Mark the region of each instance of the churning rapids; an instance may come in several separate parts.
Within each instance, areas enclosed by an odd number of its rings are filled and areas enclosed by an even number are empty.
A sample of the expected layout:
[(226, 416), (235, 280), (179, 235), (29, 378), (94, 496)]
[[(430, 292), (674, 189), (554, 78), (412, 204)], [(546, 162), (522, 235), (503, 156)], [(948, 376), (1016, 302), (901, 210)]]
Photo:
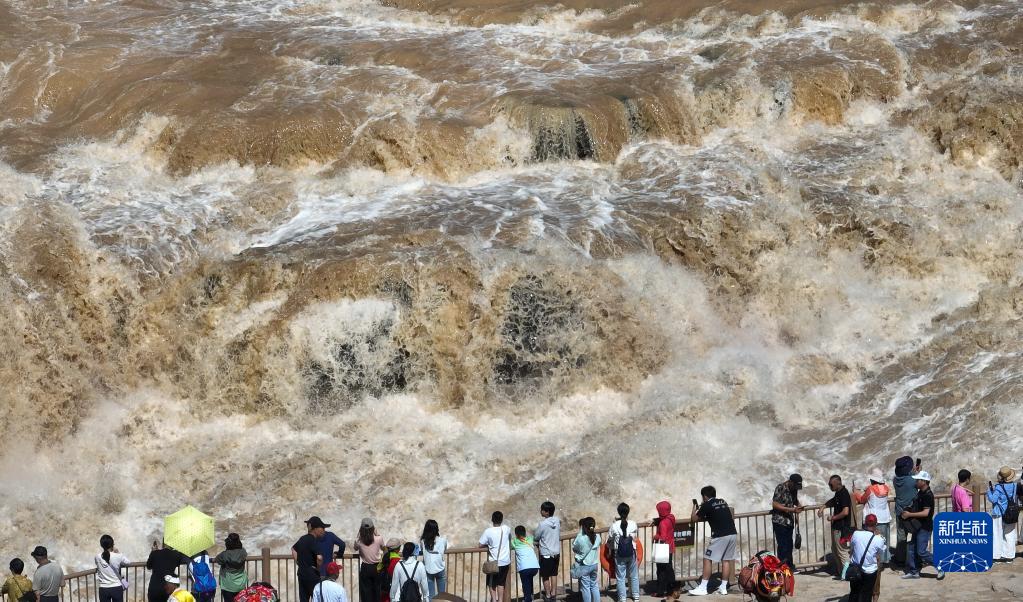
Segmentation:
[(741, 509), (763, 508), (774, 485), (794, 468), (816, 481), (835, 470), (852, 478), (907, 452), (922, 456), (942, 490), (960, 466), (982, 475), (1018, 461), (1023, 420), (1023, 301), (1020, 226), (1023, 215), (1023, 5), (1013, 0), (858, 4), (828, 0), (633, 0), (334, 0), (90, 1), (0, 1), (0, 459), (2, 552), (11, 557), (41, 542), (69, 567), (87, 564), (101, 533), (110, 532), (132, 558), (142, 557), (167, 513), (188, 501), (218, 516), (218, 529), (239, 531), (250, 549), (291, 543), (307, 515), (318, 512), (350, 537), (362, 515), (377, 516), (385, 535), (413, 536), (429, 516), (459, 543), (469, 543), (495, 507), (530, 525), (543, 498), (554, 499), (569, 521), (592, 514), (604, 525), (622, 498), (648, 514), (662, 497), (682, 503), (709, 482)]

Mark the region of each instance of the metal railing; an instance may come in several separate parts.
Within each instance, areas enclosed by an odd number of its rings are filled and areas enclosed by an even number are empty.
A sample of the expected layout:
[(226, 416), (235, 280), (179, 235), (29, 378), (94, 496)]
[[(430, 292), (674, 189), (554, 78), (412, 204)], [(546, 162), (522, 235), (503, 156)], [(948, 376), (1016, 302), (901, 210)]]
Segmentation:
[[(446, 552), (447, 591), (470, 602), (485, 602), (489, 601), (482, 566), (487, 559), (486, 548), (451, 548)], [(257, 556), (249, 556), (246, 563), (248, 582), (267, 581), (277, 588), (282, 602), (298, 602), (298, 592), (294, 562), (290, 554), (273, 554), (267, 547)], [(825, 518), (815, 516), (819, 506), (807, 506), (800, 517), (803, 547), (794, 552), (794, 561), (801, 570), (823, 567), (831, 547), (830, 525)], [(773, 528), (769, 510), (734, 514), (739, 543), (739, 568), (760, 550), (774, 550)], [(673, 563), (675, 574), (683, 582), (699, 580), (701, 576), (704, 545), (710, 536), (706, 522), (700, 522), (695, 527), (694, 546), (676, 547)], [(61, 602), (94, 602), (99, 598), (95, 569), (67, 574), (61, 593)], [(125, 594), (125, 602), (145, 602), (149, 576), (144, 563), (131, 563), (128, 570), (129, 587)], [(570, 591), (573, 585), (570, 572), (573, 556), (571, 545), (576, 533), (562, 535), (560, 569), (556, 581), (558, 592)], [(355, 554), (347, 554), (341, 559), (342, 569), (340, 581), (349, 593), (349, 600), (357, 601), (360, 561)], [(513, 553), (505, 595), (506, 600), (521, 599), (521, 583), (515, 570)], [(640, 582), (644, 587), (655, 578), (656, 569), (648, 553), (639, 567)], [(650, 523), (639, 523), (639, 538), (645, 550), (652, 550), (653, 529)], [(935, 513), (952, 510), (950, 494), (935, 495)], [(598, 578), (602, 589), (609, 587), (614, 577), (598, 565)], [(986, 496), (974, 496), (974, 509), (985, 512), (988, 506)], [(861, 524), (862, 507), (857, 507), (857, 524)], [(534, 592), (539, 593), (539, 578), (535, 578)], [(677, 521), (681, 525), (689, 524), (686, 517)], [(608, 529), (597, 530), (604, 538)]]

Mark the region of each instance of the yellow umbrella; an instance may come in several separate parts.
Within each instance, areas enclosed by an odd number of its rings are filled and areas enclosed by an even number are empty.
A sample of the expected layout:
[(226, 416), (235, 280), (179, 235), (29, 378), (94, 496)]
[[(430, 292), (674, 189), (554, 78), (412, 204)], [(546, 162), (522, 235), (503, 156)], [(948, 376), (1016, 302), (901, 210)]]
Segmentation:
[(214, 545), (214, 519), (189, 505), (165, 518), (164, 529), (164, 544), (188, 556), (192, 556), (210, 548)]

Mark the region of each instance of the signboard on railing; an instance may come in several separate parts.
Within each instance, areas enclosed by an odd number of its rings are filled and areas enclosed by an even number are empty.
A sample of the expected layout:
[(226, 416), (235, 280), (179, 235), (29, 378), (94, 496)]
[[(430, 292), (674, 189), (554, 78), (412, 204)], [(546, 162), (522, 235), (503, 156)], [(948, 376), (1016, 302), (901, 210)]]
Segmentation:
[(944, 512), (935, 516), (933, 538), (934, 550), (933, 557), (937, 567), (946, 572), (987, 572), (993, 565), (993, 523), (991, 515), (984, 512)]
[(690, 523), (676, 523), (674, 532), (675, 544), (678, 547), (690, 547), (695, 545), (695, 527)]

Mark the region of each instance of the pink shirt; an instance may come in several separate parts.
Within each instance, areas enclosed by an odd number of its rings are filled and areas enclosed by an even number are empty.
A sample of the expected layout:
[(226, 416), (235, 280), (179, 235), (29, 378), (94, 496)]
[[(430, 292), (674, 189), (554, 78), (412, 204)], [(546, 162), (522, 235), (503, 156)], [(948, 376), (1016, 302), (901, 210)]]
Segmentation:
[(382, 552), (384, 544), (384, 540), (381, 535), (375, 534), (372, 544), (366, 545), (357, 537), (355, 546), (360, 558), (361, 562), (367, 564), (378, 564), (382, 558)]
[(973, 512), (973, 501), (972, 496), (968, 490), (957, 484), (952, 487), (952, 503), (954, 512)]

